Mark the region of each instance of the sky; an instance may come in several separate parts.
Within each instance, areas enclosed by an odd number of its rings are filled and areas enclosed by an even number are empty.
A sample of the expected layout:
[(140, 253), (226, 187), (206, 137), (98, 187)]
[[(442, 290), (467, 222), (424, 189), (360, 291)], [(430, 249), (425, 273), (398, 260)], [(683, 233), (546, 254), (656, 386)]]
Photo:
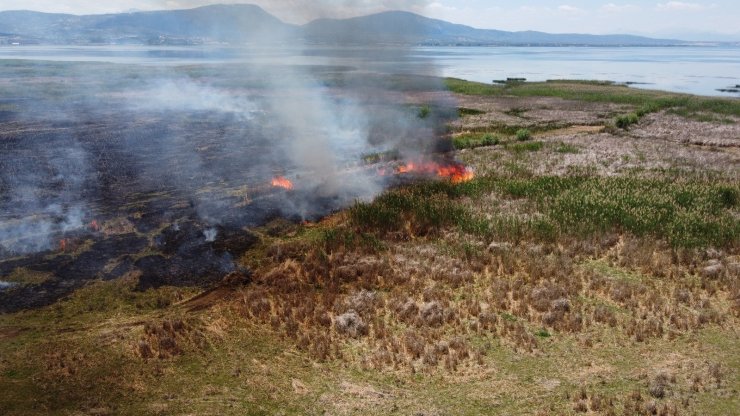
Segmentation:
[(720, 0), (706, 1), (690, 0), (680, 1), (658, 0), (531, 0), (527, 1), (495, 0), (238, 0), (211, 1), (201, 0), (0, 0), (0, 10), (31, 10), (80, 14), (109, 13), (136, 10), (153, 10), (185, 8), (217, 3), (255, 3), (283, 20), (292, 23), (303, 23), (318, 17), (347, 17), (389, 10), (407, 10), (431, 17), (481, 28), (517, 31), (534, 30), (556, 33), (591, 33), (596, 34), (623, 33), (667, 37), (677, 37), (688, 40), (740, 40), (740, 0)]

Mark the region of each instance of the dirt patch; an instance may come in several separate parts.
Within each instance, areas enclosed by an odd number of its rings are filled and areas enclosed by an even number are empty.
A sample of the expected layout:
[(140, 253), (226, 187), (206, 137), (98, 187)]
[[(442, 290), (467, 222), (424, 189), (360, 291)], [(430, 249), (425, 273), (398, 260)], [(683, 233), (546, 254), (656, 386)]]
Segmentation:
[(454, 122), (452, 126), (459, 129), (484, 128), (492, 124), (501, 124), (526, 127), (532, 127), (542, 124), (554, 124), (603, 125), (617, 114), (628, 110), (627, 106), (607, 103), (588, 103), (562, 99), (555, 97), (494, 97), (455, 95), (458, 106), (483, 111), (483, 114), (464, 117)]
[(0, 327), (0, 340), (8, 340), (16, 337), (27, 330), (26, 328), (8, 327)]

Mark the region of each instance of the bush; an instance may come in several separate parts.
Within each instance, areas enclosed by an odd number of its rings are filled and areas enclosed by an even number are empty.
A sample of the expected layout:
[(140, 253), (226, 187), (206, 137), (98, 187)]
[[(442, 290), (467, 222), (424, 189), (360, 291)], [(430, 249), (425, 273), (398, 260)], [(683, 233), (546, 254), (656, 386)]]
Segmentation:
[(531, 139), (532, 137), (531, 132), (527, 129), (519, 129), (516, 133), (516, 140), (519, 141), (527, 141)]
[(497, 145), (500, 143), (500, 139), (496, 136), (490, 133), (486, 133), (482, 138), (481, 142), (483, 146), (488, 146)]
[(639, 116), (635, 113), (631, 113), (626, 115), (618, 116), (615, 121), (615, 125), (619, 128), (623, 129), (627, 129), (631, 125), (639, 123)]

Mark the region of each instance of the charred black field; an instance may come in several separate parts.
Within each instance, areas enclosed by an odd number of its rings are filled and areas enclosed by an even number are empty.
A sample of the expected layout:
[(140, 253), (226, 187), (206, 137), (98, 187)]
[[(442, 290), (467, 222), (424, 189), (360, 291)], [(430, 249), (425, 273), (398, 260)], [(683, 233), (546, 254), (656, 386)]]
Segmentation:
[(119, 64), (4, 61), (0, 68), (0, 414), (42, 414), (486, 414), (731, 415), (739, 405), (740, 229), (740, 105), (738, 101), (633, 89), (605, 82), (562, 81), (489, 85), (431, 76), (371, 71), (361, 65), (265, 66), (223, 65), (144, 66)]
[[(422, 120), (420, 107), (389, 95), (397, 92), (375, 87), (393, 82), (391, 76), (363, 75), (362, 86), (353, 81), (353, 67), (317, 67), (299, 71), (279, 67), (255, 70), (227, 66), (163, 68), (100, 64), (18, 62), (4, 63), (3, 94), (10, 99), (2, 100), (2, 222), (0, 226), (0, 267), (4, 277), (19, 269), (46, 277), (8, 286), (0, 295), (3, 313), (48, 305), (93, 280), (118, 278), (134, 271), (142, 273), (139, 289), (169, 285), (208, 286), (230, 273), (249, 273), (233, 262), (258, 240), (248, 229), (280, 217), (292, 221), (313, 221), (347, 206), (356, 198), (369, 198), (384, 188), (404, 181), (381, 172), (394, 170), (405, 150), (408, 156), (435, 153), (440, 161), (451, 147), (435, 127), (441, 120)], [(355, 138), (356, 132), (326, 131), (318, 123), (336, 123), (325, 113), (306, 120), (305, 111), (293, 106), (302, 104), (355, 107), (374, 114), (350, 122), (364, 123), (367, 137)], [(298, 154), (318, 134), (338, 134), (337, 150), (320, 147)], [(442, 83), (427, 78), (397, 77), (410, 91)], [(416, 130), (415, 137), (398, 137), (390, 130), (395, 122)], [(261, 77), (266, 71), (287, 81), (276, 86), (264, 85)], [(374, 88), (370, 98), (355, 99), (370, 87)], [(273, 111), (301, 113), (275, 115)], [(440, 114), (455, 112), (438, 108)]]

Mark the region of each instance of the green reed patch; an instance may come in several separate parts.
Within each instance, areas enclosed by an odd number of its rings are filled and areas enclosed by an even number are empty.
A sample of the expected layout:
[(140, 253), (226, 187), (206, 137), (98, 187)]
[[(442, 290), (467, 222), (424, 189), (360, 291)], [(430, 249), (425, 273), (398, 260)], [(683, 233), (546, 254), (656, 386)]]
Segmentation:
[[(349, 209), (350, 222), (360, 233), (432, 235), (444, 228), (455, 228), (462, 232), (485, 238), (501, 238), (513, 241), (531, 238), (546, 241), (554, 241), (562, 235), (584, 236), (619, 230), (639, 236), (650, 236), (668, 241), (675, 247), (720, 247), (735, 246), (739, 243), (740, 225), (737, 216), (740, 205), (740, 190), (738, 186), (683, 178), (648, 179), (633, 177), (559, 176), (544, 176), (527, 178), (495, 176), (480, 177), (466, 183), (456, 184), (442, 181), (421, 183), (386, 192), (371, 203), (357, 203)], [(533, 212), (526, 216), (504, 212), (490, 212), (484, 217), (465, 208), (459, 199), (465, 197), (478, 198), (493, 192), (512, 199), (529, 199)]]
[(544, 146), (544, 143), (539, 141), (532, 142), (527, 142), (511, 143), (506, 145), (506, 149), (507, 149), (515, 153), (536, 152), (542, 150)]
[(452, 141), (455, 148), (459, 150), (477, 148), (477, 147), (492, 146), (500, 144), (501, 140), (499, 137), (491, 133), (467, 133), (453, 137)]
[(458, 108), (458, 116), (461, 117), (473, 115), (478, 115), (485, 114), (486, 112), (480, 110), (462, 107)]
[(512, 197), (531, 199), (546, 217), (554, 222), (561, 233), (590, 234), (612, 230), (623, 230), (639, 236), (651, 235), (665, 239), (675, 246), (687, 247), (736, 245), (740, 234), (740, 222), (736, 219), (739, 191), (737, 187), (684, 180), (586, 177), (539, 177), (532, 179), (505, 179), (498, 183), (500, 192)]
[(409, 187), (390, 191), (380, 196), (372, 203), (357, 203), (349, 209), (349, 217), (352, 225), (364, 231), (385, 234), (397, 232), (410, 232), (416, 235), (432, 234), (446, 227), (466, 223), (469, 215), (462, 206), (453, 202), (448, 196), (441, 192), (429, 194), (424, 188)]
[(565, 154), (576, 154), (580, 153), (580, 149), (577, 146), (565, 143), (559, 143), (555, 149), (555, 152)]

